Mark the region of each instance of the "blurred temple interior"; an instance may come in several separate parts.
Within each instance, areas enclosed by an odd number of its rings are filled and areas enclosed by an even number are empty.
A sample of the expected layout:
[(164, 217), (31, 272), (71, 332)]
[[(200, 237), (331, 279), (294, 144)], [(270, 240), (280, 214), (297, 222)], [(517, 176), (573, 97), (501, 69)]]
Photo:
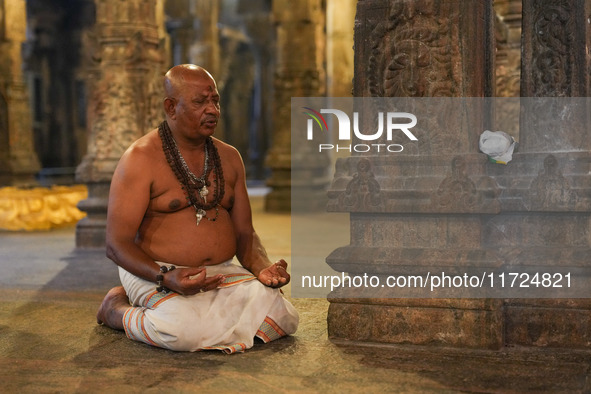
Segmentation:
[[(91, 198), (79, 208), (102, 216), (107, 206), (98, 201), (105, 198), (110, 177), (120, 156), (131, 142), (158, 125), (163, 117), (160, 78), (172, 65), (187, 63), (198, 64), (209, 70), (216, 80), (222, 99), (222, 118), (215, 135), (236, 147), (244, 159), (249, 185), (270, 188), (266, 206), (269, 211), (289, 211), (289, 173), (290, 161), (289, 98), (294, 95), (309, 96), (350, 96), (353, 71), (353, 23), (356, 1), (301, 1), (295, 6), (286, 1), (256, 0), (107, 0), (13, 0), (0, 3), (0, 37), (2, 41), (0, 104), (0, 186), (15, 187), (87, 185)], [(6, 210), (22, 209), (23, 204), (14, 203), (15, 190), (7, 188), (0, 195)], [(15, 222), (20, 215), (8, 214), (13, 222), (0, 227), (30, 229), (35, 227), (28, 218)], [(42, 189), (31, 193), (39, 205), (39, 193), (47, 195), (48, 191)], [(63, 213), (51, 216), (65, 218)]]

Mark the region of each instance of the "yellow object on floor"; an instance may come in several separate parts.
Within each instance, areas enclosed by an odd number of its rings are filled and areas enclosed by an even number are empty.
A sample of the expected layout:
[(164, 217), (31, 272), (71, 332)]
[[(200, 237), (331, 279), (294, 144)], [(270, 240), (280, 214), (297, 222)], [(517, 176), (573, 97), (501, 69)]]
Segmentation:
[(44, 230), (71, 225), (87, 215), (76, 207), (79, 201), (87, 198), (88, 194), (86, 185), (75, 185), (73, 186), (53, 186), (49, 188), (40, 187), (30, 188), (4, 187), (0, 189), (0, 229), (13, 231), (22, 230), (32, 231), (37, 230)]

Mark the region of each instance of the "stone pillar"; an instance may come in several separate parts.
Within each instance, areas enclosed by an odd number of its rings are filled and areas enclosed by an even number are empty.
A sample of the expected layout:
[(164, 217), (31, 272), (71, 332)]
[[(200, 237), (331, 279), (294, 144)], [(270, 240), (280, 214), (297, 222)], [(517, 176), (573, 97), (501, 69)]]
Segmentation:
[(354, 52), (352, 47), (353, 39), (353, 30), (357, 0), (329, 0), (327, 3), (327, 29), (327, 57), (326, 61), (327, 65), (327, 96), (332, 97), (351, 97), (352, 91)]
[(219, 36), (218, 27), (220, 3), (216, 1), (204, 0), (197, 0), (191, 3), (191, 6), (195, 8), (193, 14), (197, 17), (198, 23), (197, 36), (190, 49), (190, 59), (191, 63), (201, 65), (208, 70), (215, 76), (219, 71), (220, 59)]
[(254, 65), (253, 89), (251, 110), (252, 116), (250, 130), (248, 153), (245, 159), (245, 165), (249, 178), (260, 180), (266, 178), (265, 157), (271, 143), (270, 138), (272, 132), (273, 118), (273, 113), (267, 110), (273, 107), (273, 89), (275, 65), (273, 61), (275, 57), (275, 36), (271, 4), (263, 1), (257, 8), (249, 3), (240, 3), (239, 8), (239, 13), (244, 16), (244, 26), (250, 42)]
[[(558, 267), (572, 273), (577, 281), (588, 280), (591, 252), (591, 242), (588, 236), (591, 225), (590, 175), (591, 143), (589, 112), (589, 74), (591, 57), (588, 52), (591, 38), (591, 29), (588, 18), (591, 11), (591, 2), (587, 0), (523, 0), (523, 13), (521, 97), (540, 97), (521, 101), (520, 142), (519, 152), (507, 168), (495, 168), (497, 183), (505, 190), (504, 195), (515, 202), (503, 210), (510, 211), (491, 219), (487, 231), (492, 247), (497, 248), (509, 265), (530, 265), (540, 271)], [(591, 320), (591, 300), (583, 298), (573, 299), (509, 299), (506, 305), (506, 344), (522, 346), (543, 346), (590, 349), (591, 343), (588, 327)], [(499, 231), (501, 222), (505, 231)], [(519, 236), (507, 237), (507, 233)]]
[(0, 1), (0, 147), (0, 185), (29, 185), (35, 183), (34, 176), (40, 169), (38, 158), (34, 148), (32, 126), (27, 87), (23, 75), (21, 46), (25, 42), (26, 24), (26, 9), (24, 0)]
[(156, 127), (163, 117), (161, 101), (163, 95), (161, 83), (163, 55), (160, 44), (161, 39), (158, 35), (157, 14), (156, 0), (96, 0), (96, 23), (94, 31), (85, 38), (88, 66), (88, 119), (89, 131), (88, 152), (77, 169), (77, 181), (88, 184), (89, 198), (81, 201), (78, 207), (89, 215), (79, 222), (76, 231), (76, 247), (104, 247), (107, 204), (111, 177), (120, 157), (130, 144), (146, 132)]
[[(502, 262), (481, 243), (484, 220), (499, 211), (498, 191), (485, 171), (486, 158), (478, 153), (478, 136), (484, 130), (485, 114), (484, 108), (466, 125), (458, 117), (444, 128), (437, 128), (434, 135), (419, 139), (417, 146), (406, 153), (393, 155), (362, 154), (339, 160), (329, 196), (329, 211), (350, 212), (351, 243), (332, 252), (326, 260), (333, 269), (353, 275), (397, 275), (425, 266), (433, 271), (468, 270), (472, 267), (498, 267)], [(489, 97), (493, 90), (492, 1), (463, 0), (435, 1), (409, 0), (359, 0), (355, 24), (355, 58), (354, 97)], [(330, 338), (360, 341), (498, 349), (503, 343), (502, 299), (425, 299), (355, 298), (349, 292), (337, 290), (329, 296), (328, 329)], [(443, 107), (431, 109), (434, 113), (450, 110)], [(453, 187), (459, 184), (463, 185), (460, 192)]]
[[(320, 0), (304, 0), (295, 2), (286, 0), (273, 0), (273, 13), (276, 25), (277, 45), (274, 101), (273, 105), (274, 121), (272, 137), (272, 145), (265, 162), (272, 172), (267, 184), (272, 190), (266, 197), (265, 208), (269, 211), (289, 211), (291, 206), (291, 97), (315, 97), (324, 96), (326, 91), (324, 32), (325, 22), (325, 11)], [(325, 168), (326, 163), (307, 163), (306, 171), (311, 172), (310, 185), (314, 184), (315, 193), (310, 193), (310, 202), (304, 202), (307, 205), (323, 201), (320, 197), (322, 186), (328, 184), (329, 179), (314, 173)]]
[[(358, 0), (329, 0), (327, 3), (327, 20), (326, 27), (327, 35), (326, 39), (327, 53), (327, 97), (351, 97), (353, 88), (353, 69), (354, 63), (353, 36), (356, 6)], [(333, 163), (330, 164), (330, 168), (334, 168), (334, 162), (337, 157), (343, 157), (351, 153), (345, 151), (332, 154)], [(328, 141), (335, 144), (338, 141)]]
[[(479, 153), (474, 131), (464, 129), (460, 123), (451, 125), (444, 138), (431, 135), (427, 146), (419, 141), (416, 152), (392, 159), (367, 155), (349, 158), (337, 166), (329, 209), (351, 212), (351, 244), (334, 251), (326, 260), (335, 269), (352, 273), (395, 274), (422, 264), (433, 269), (483, 267), (521, 273), (568, 272), (587, 291), (591, 253), (591, 195), (589, 119), (589, 44), (591, 28), (588, 19), (591, 1), (563, 0), (528, 0), (523, 2), (521, 96), (513, 122), (519, 123), (520, 148), (508, 165), (491, 164)], [(490, 23), (491, 2), (446, 1), (442, 2), (365, 0), (358, 3), (356, 29), (355, 96), (395, 96), (487, 96), (492, 90)], [(328, 314), (329, 334), (332, 338), (364, 341), (497, 349), (503, 346), (537, 346), (590, 349), (591, 301), (587, 298), (539, 298), (559, 292), (540, 288), (536, 298), (513, 298), (506, 289), (495, 299), (422, 299), (346, 298), (346, 292), (334, 292)], [(341, 186), (361, 179), (373, 187), (370, 197), (367, 189)], [(462, 185), (460, 193), (449, 186)], [(379, 204), (362, 204), (370, 200)]]

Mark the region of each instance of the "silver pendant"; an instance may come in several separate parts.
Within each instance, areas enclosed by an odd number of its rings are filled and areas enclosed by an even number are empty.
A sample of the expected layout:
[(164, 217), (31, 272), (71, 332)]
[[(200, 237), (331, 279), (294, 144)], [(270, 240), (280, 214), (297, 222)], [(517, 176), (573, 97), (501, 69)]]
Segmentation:
[(198, 226), (200, 222), (206, 215), (206, 211), (202, 209), (198, 209), (196, 213), (196, 225)]
[(205, 203), (207, 202), (207, 196), (209, 192), (206, 186), (205, 185), (200, 189), (199, 194), (201, 198), (202, 198)]

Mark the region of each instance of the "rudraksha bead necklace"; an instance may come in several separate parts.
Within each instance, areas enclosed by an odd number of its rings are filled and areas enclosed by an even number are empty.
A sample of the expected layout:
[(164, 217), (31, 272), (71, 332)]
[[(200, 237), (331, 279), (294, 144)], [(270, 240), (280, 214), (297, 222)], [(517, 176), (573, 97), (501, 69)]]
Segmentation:
[[(219, 215), (218, 206), (224, 195), (224, 182), (222, 166), (218, 151), (211, 137), (207, 138), (204, 145), (204, 150), (205, 156), (203, 173), (201, 177), (197, 177), (189, 168), (181, 153), (169, 127), (167, 122), (163, 121), (158, 128), (159, 135), (161, 139), (164, 153), (169, 164), (172, 170), (179, 181), (190, 205), (193, 206), (196, 212), (196, 222), (197, 226), (204, 217), (209, 221), (215, 221)], [(208, 186), (212, 186), (208, 179), (212, 169), (214, 174), (213, 181), (215, 185), (212, 200), (208, 202), (206, 197), (209, 193)], [(211, 218), (207, 217), (207, 211), (214, 208), (216, 211), (215, 217)]]

